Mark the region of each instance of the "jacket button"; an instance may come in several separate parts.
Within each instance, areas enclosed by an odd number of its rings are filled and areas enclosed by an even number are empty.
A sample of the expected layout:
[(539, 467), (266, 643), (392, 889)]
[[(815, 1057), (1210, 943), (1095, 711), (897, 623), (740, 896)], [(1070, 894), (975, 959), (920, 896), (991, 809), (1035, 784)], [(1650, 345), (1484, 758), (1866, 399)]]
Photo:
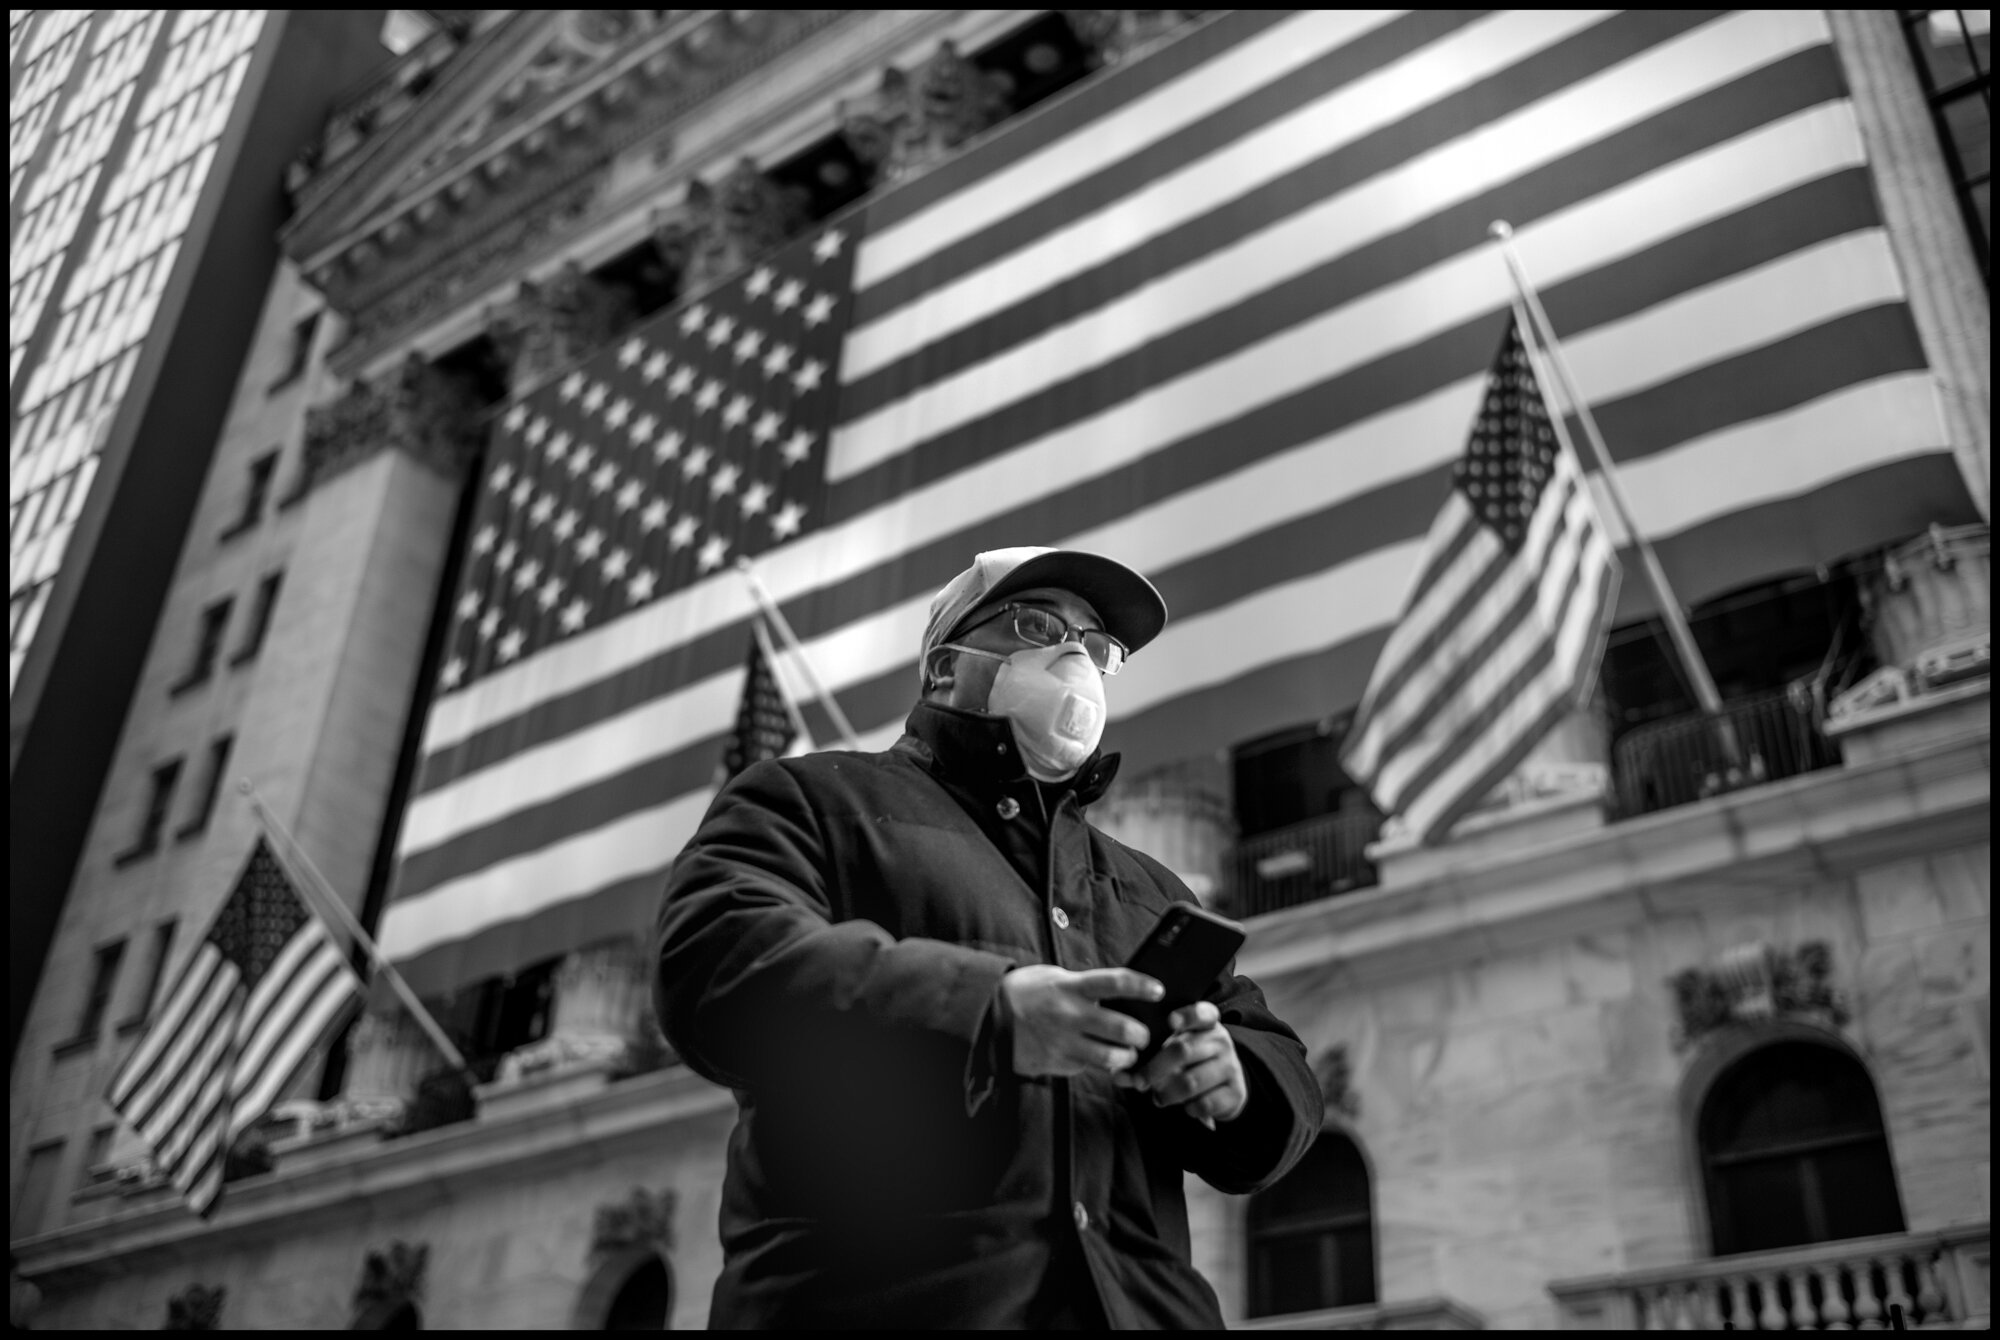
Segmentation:
[(1055, 907), (1051, 914), (1054, 924), (1060, 929), (1067, 929), (1070, 924), (1070, 919), (1064, 909), (1060, 907)]
[(1080, 1232), (1088, 1230), (1090, 1221), (1088, 1212), (1082, 1201), (1076, 1201), (1073, 1206), (1073, 1217), (1077, 1227)]
[(1008, 752), (1008, 746), (1004, 742), (996, 745), (996, 752), (1000, 755), (1005, 756)]
[(1010, 796), (1001, 799), (996, 806), (996, 811), (1002, 820), (1012, 820), (1019, 815), (1021, 807), (1018, 801)]

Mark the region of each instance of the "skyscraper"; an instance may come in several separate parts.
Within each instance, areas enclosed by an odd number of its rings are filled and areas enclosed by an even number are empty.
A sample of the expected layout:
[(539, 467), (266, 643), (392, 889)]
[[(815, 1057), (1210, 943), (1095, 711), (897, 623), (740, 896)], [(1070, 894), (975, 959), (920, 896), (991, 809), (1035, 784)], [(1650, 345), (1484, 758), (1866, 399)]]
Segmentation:
[(10, 823), (38, 840), (12, 844), (10, 1051), (14, 1043), (120, 722), (275, 259), (274, 229), (284, 214), (282, 167), (323, 120), (329, 102), (382, 56), (382, 12), (140, 10), (14, 10), (10, 22)]

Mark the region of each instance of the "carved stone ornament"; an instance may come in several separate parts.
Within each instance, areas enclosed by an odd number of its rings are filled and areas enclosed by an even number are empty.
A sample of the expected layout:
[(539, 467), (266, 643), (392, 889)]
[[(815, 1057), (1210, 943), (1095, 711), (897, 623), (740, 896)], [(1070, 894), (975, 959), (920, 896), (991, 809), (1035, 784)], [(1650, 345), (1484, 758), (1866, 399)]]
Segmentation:
[(412, 352), (400, 368), (372, 382), (355, 381), (338, 399), (307, 411), (304, 448), (307, 488), (317, 487), (328, 478), (384, 449), (401, 450), (450, 478), (459, 475), (479, 447), (481, 402), (466, 381), (429, 364)]
[(1861, 593), (1875, 651), (1883, 666), (1835, 699), (1828, 712), (1835, 723), (1991, 674), (1990, 597), (1990, 530), (1982, 525), (1948, 527), (1933, 525), (1926, 533), (1886, 553), (1880, 570), (1862, 584)]
[(1117, 64), (1134, 52), (1204, 13), (1199, 10), (1063, 10), (1063, 15), (1079, 39), (1094, 50), (1104, 64)]
[(1360, 1109), (1359, 1096), (1351, 1088), (1351, 1071), (1346, 1043), (1337, 1043), (1324, 1050), (1314, 1067), (1328, 1111), (1341, 1113), (1351, 1120), (1359, 1118)]
[(656, 225), (654, 239), (667, 264), (683, 274), (682, 292), (704, 288), (781, 245), (808, 224), (806, 190), (776, 183), (746, 156), (713, 188), (698, 178), (690, 181), (681, 213)]
[(1727, 1025), (1780, 1018), (1820, 1019), (1839, 1028), (1850, 1018), (1845, 1002), (1832, 985), (1831, 952), (1825, 941), (1811, 941), (1787, 952), (1758, 942), (1739, 946), (1723, 953), (1708, 967), (1687, 969), (1670, 978), (1678, 1019), (1674, 1042), (1678, 1050)]
[(674, 1243), (673, 1221), (677, 1205), (677, 1192), (671, 1188), (652, 1193), (641, 1187), (634, 1187), (625, 1201), (599, 1205), (595, 1211), (591, 1249), (592, 1256), (610, 1255), (634, 1247), (643, 1247), (662, 1253), (672, 1250)]
[(365, 1257), (361, 1278), (354, 1293), (352, 1329), (377, 1329), (404, 1308), (414, 1309), (420, 1304), (428, 1256), (428, 1244), (393, 1241), (385, 1250), (368, 1252)]
[(523, 279), (514, 301), (492, 312), (488, 329), (508, 368), (511, 387), (525, 388), (599, 347), (633, 318), (636, 309), (629, 294), (587, 274), (572, 260), (542, 281)]
[(226, 1287), (194, 1284), (186, 1287), (168, 1299), (166, 1320), (163, 1329), (176, 1330), (220, 1330), (220, 1319), (226, 1296)]
[(510, 1083), (604, 1064), (623, 1074), (640, 1062), (635, 1043), (651, 1010), (647, 957), (636, 942), (621, 936), (565, 955), (554, 976), (551, 1026), (548, 1036), (509, 1053), (502, 1061), (496, 1081)]
[(886, 70), (879, 90), (868, 106), (839, 105), (836, 112), (844, 136), (855, 154), (874, 169), (877, 181), (892, 181), (926, 168), (1003, 118), (1008, 112), (1009, 81), (1004, 75), (987, 71), (960, 55), (948, 39), (911, 76), (892, 66)]

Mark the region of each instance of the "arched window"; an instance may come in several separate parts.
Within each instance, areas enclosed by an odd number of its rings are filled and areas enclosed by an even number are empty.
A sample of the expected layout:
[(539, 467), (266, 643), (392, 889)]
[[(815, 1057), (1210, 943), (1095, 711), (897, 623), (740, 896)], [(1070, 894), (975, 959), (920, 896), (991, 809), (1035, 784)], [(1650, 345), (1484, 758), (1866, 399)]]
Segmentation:
[(1348, 1136), (1332, 1130), (1323, 1133), (1299, 1164), (1277, 1184), (1251, 1198), (1248, 1213), (1249, 1296), (1247, 1315), (1259, 1317), (1374, 1302), (1377, 1296), (1369, 1174), (1358, 1148)]
[(1905, 1225), (1877, 1097), (1869, 1076), (1856, 1060), (1836, 1049), (1801, 1040), (1765, 1046), (1742, 1057), (1721, 1074), (1703, 1102), (1697, 1129), (1715, 1255), (1762, 1251), (1826, 1241), (1904, 1231)]
[(658, 1257), (649, 1255), (633, 1270), (620, 1287), (606, 1314), (603, 1330), (661, 1330), (666, 1328), (671, 1299), (671, 1282), (665, 1265)]

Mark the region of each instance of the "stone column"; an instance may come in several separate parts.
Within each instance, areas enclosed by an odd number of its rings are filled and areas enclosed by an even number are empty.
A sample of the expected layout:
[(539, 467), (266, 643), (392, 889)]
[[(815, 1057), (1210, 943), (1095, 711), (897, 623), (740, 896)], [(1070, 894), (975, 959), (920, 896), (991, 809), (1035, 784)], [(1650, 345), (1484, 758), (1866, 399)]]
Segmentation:
[(601, 1087), (629, 1071), (637, 1061), (649, 1009), (648, 958), (635, 938), (619, 937), (572, 952), (561, 961), (554, 976), (550, 1032), (542, 1039), (512, 1052), (502, 1060), (495, 1082), (477, 1089), (482, 1113), (488, 1115), (574, 1098)]
[(364, 1013), (357, 1021), (348, 1039), (348, 1064), (341, 1097), (335, 1106), (342, 1124), (370, 1121), (392, 1122), (401, 1118), (416, 1095), (420, 1080), (444, 1062), (408, 1010), (393, 1007)]
[(633, 319), (636, 310), (628, 293), (583, 272), (575, 262), (569, 262), (541, 281), (523, 279), (513, 300), (488, 312), (489, 331), (509, 371), (510, 386), (519, 392), (602, 346)]
[(1827, 734), (1839, 741), (1849, 766), (1965, 735), (1990, 732), (1990, 531), (1986, 526), (1935, 527), (1887, 553), (1879, 570), (1864, 580), (1861, 591), (1874, 650), (1882, 667), (1836, 699), (1829, 708)]
[(911, 76), (890, 65), (876, 93), (865, 100), (837, 104), (836, 117), (853, 152), (874, 170), (878, 184), (898, 180), (927, 168), (1003, 118), (1008, 112), (1007, 81), (961, 56), (948, 39)]
[(1077, 37), (1096, 52), (1103, 65), (1119, 64), (1199, 15), (1199, 10), (1063, 10), (1063, 14)]
[(679, 211), (654, 221), (653, 236), (661, 255), (684, 275), (683, 293), (707, 287), (785, 242), (807, 226), (807, 193), (801, 188), (780, 185), (760, 171), (746, 156), (715, 187), (694, 178)]
[(1176, 873), (1205, 906), (1215, 906), (1227, 896), (1226, 862), (1235, 837), (1227, 768), (1218, 756), (1202, 756), (1158, 768), (1136, 777), (1120, 777), (1106, 795), (1090, 809), (1090, 821), (1111, 836), (1161, 861)]

